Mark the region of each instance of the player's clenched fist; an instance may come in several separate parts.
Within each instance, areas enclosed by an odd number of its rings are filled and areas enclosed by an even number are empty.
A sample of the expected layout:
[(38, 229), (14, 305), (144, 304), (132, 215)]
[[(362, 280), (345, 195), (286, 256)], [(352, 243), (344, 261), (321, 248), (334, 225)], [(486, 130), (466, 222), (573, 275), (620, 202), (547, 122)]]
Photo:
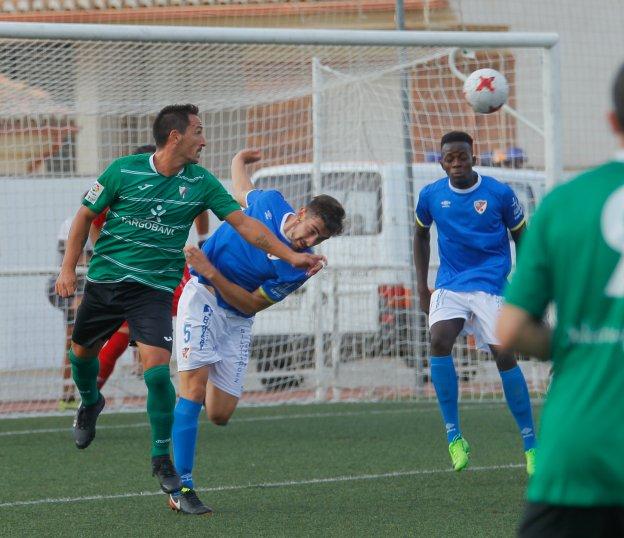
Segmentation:
[(258, 161), (263, 157), (260, 151), (256, 149), (244, 149), (235, 154), (234, 160), (239, 160), (246, 164), (250, 164)]
[(430, 305), (431, 297), (431, 292), (429, 288), (418, 289), (419, 300), (419, 304), (421, 309), (424, 313), (429, 314)]
[(76, 289), (76, 271), (69, 269), (61, 269), (59, 276), (55, 284), (55, 290), (58, 295), (65, 298), (71, 296), (75, 293)]
[(296, 253), (292, 256), (291, 263), (293, 266), (301, 269), (305, 269), (308, 276), (312, 276), (318, 272), (327, 265), (327, 260), (325, 256), (307, 253)]
[(211, 279), (214, 272), (215, 268), (202, 251), (193, 245), (188, 245), (183, 248), (187, 263), (198, 273), (202, 275), (206, 278)]

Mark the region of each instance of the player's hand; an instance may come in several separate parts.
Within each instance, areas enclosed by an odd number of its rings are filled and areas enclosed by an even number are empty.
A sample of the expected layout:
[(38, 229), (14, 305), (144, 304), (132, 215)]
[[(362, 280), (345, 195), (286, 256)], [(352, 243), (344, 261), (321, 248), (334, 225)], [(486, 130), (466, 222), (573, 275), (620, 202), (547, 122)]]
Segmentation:
[(235, 155), (234, 159), (242, 160), (244, 164), (251, 164), (259, 161), (262, 157), (260, 150), (254, 149), (243, 149)]
[(77, 286), (77, 282), (76, 273), (75, 269), (64, 269), (62, 268), (55, 284), (55, 290), (58, 295), (64, 298), (74, 295)]
[(327, 265), (327, 260), (325, 256), (307, 253), (294, 253), (290, 263), (297, 268), (306, 269), (306, 276), (312, 276), (317, 273)]
[(420, 308), (425, 314), (429, 314), (430, 305), (431, 297), (431, 291), (428, 287), (423, 289), (418, 289), (419, 300)]
[(187, 264), (191, 266), (199, 273), (206, 278), (211, 279), (216, 269), (200, 249), (193, 245), (188, 245), (183, 248)]

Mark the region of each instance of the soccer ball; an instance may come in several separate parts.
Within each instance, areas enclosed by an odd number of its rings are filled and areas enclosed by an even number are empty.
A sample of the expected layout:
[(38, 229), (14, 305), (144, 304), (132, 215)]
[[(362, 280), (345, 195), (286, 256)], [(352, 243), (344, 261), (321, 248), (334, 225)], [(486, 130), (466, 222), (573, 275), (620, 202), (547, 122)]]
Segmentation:
[(464, 96), (475, 112), (483, 114), (488, 114), (497, 111), (506, 103), (509, 92), (508, 82), (503, 74), (493, 69), (485, 68), (472, 72), (464, 83), (463, 90)]

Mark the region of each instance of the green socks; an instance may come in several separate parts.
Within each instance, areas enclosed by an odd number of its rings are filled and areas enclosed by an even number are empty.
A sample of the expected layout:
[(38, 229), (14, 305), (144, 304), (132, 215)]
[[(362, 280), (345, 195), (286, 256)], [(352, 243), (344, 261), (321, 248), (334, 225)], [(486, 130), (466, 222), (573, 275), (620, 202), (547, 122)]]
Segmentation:
[(73, 379), (79, 391), (82, 401), (85, 406), (89, 406), (97, 403), (99, 396), (99, 391), (97, 387), (97, 376), (99, 369), (99, 362), (97, 357), (85, 358), (80, 358), (75, 355), (71, 349), (68, 354), (71, 365)]
[(168, 455), (171, 438), (172, 429), (176, 396), (174, 388), (170, 378), (170, 374), (169, 365), (161, 365), (150, 368), (144, 372), (144, 379), (147, 386), (148, 393), (147, 398), (147, 412), (151, 426), (152, 442), (151, 453), (152, 457), (157, 456)]

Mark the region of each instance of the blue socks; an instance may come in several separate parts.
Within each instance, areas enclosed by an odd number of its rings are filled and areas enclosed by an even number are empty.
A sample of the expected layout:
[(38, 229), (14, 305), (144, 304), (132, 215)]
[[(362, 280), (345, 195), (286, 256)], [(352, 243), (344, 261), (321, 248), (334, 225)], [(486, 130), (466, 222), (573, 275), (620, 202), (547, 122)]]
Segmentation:
[(458, 382), (453, 360), (451, 355), (439, 357), (431, 357), (430, 361), (431, 379), (435, 389), (441, 413), (445, 424), (448, 443), (452, 442), (454, 438), (462, 434), (459, 427), (458, 406)]
[(525, 451), (535, 447), (536, 442), (529, 393), (525, 379), (519, 366), (516, 366), (509, 370), (499, 372), (501, 377), (505, 396), (510, 410), (516, 421), (522, 435)]
[(180, 397), (175, 408), (174, 415), (173, 433), (172, 434), (173, 444), (174, 464), (184, 486), (191, 488), (193, 487), (192, 473), (198, 428), (198, 421), (202, 406), (202, 404)]

